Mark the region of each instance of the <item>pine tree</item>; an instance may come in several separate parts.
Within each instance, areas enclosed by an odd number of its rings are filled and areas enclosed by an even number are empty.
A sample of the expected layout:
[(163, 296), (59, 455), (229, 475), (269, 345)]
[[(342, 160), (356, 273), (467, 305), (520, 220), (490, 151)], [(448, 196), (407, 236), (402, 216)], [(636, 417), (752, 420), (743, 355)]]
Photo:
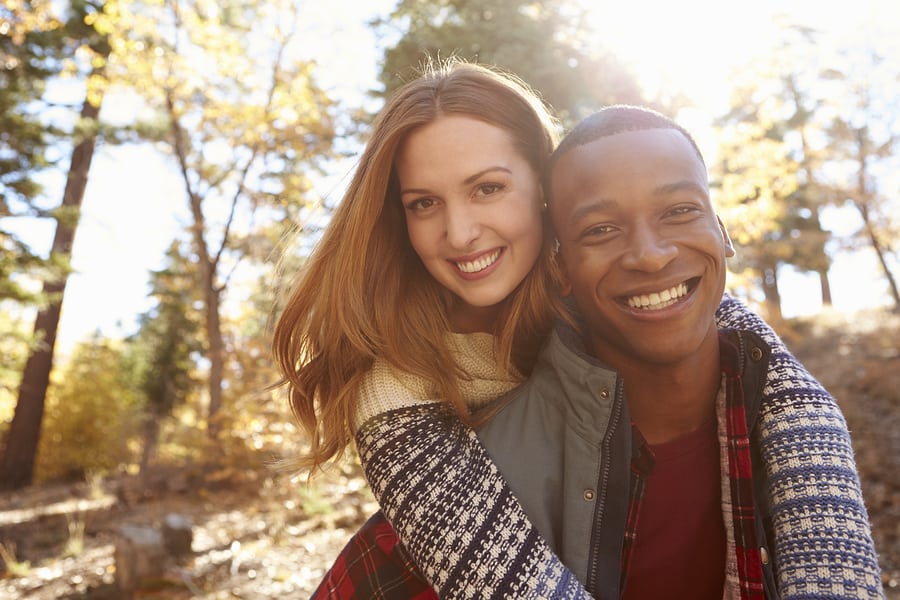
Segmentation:
[(80, 211), (97, 137), (97, 126), (104, 83), (103, 71), (110, 48), (106, 37), (86, 24), (86, 17), (98, 8), (92, 2), (79, 1), (70, 3), (70, 15), (62, 31), (62, 51), (75, 53), (80, 50), (90, 57), (84, 98), (76, 128), (71, 134), (73, 149), (62, 201), (52, 214), (57, 223), (48, 261), (58, 269), (44, 277), (42, 289), (43, 306), (38, 310), (34, 326), (34, 344), (25, 363), (14, 415), (0, 460), (0, 489), (15, 489), (31, 484), (53, 359), (56, 335), (69, 271), (68, 267)]
[(643, 103), (642, 93), (631, 73), (609, 53), (592, 42), (596, 38), (585, 23), (584, 10), (567, 0), (540, 2), (524, 0), (401, 0), (388, 19), (376, 20), (375, 25), (384, 39), (399, 38), (397, 42), (385, 50), (380, 77), (386, 97), (402, 84), (416, 76), (420, 68), (429, 58), (442, 59), (454, 56), (500, 67), (517, 75), (539, 91), (566, 125), (571, 125), (603, 105), (614, 103)]
[(155, 455), (162, 421), (169, 416), (175, 407), (184, 403), (198, 385), (196, 359), (202, 351), (200, 336), (202, 329), (202, 316), (196, 307), (199, 299), (195, 284), (196, 268), (182, 250), (180, 242), (174, 241), (168, 249), (164, 268), (151, 274), (151, 296), (157, 305), (141, 316), (139, 330), (130, 340), (131, 350), (136, 359), (136, 385), (144, 401), (143, 437), (144, 442), (140, 466), (143, 472)]

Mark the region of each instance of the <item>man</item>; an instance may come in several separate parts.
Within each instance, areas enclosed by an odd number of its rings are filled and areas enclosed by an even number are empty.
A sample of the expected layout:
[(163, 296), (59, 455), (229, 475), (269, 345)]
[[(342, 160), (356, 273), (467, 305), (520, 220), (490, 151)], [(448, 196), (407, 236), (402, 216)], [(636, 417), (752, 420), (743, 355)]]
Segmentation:
[[(725, 259), (734, 253), (729, 237), (710, 204), (705, 165), (690, 135), (663, 115), (635, 107), (610, 107), (586, 119), (565, 138), (555, 154), (549, 186), (551, 215), (557, 234), (566, 295), (574, 301), (581, 321), (577, 329), (562, 326), (552, 335), (530, 377), (477, 434), (542, 540), (534, 543), (529, 533), (481, 540), (494, 560), (440, 557), (440, 573), (426, 567), (428, 544), (404, 535), (420, 567), (454, 597), (489, 596), (476, 583), (483, 580), (508, 595), (521, 571), (502, 570), (503, 582), (481, 574), (474, 565), (548, 562), (540, 544), (545, 541), (585, 588), (539, 584), (561, 596), (589, 593), (596, 598), (757, 598), (798, 597), (865, 598), (882, 596), (877, 564), (845, 427), (826, 402), (786, 412), (785, 425), (760, 425), (764, 413), (777, 424), (777, 411), (797, 408), (786, 404), (759, 409), (764, 386), (782, 383), (786, 389), (807, 385), (810, 398), (821, 393), (804, 373), (784, 375), (770, 360), (770, 345), (750, 331), (717, 328), (716, 315), (725, 285)], [(419, 597), (425, 584), (411, 573), (409, 560), (383, 521), (367, 528), (378, 533), (378, 548), (397, 557), (390, 581), (402, 581), (404, 592), (390, 597)], [(360, 562), (372, 563), (371, 544), (355, 553)], [(831, 441), (819, 452), (810, 452), (821, 436)], [(473, 487), (471, 498), (476, 509), (484, 497)], [(455, 584), (454, 577), (467, 579), (469, 588)], [(835, 425), (824, 433), (816, 426), (827, 422)], [(331, 588), (343, 576), (329, 573)], [(787, 465), (799, 461), (802, 467), (793, 472)], [(779, 391), (766, 390), (776, 402)], [(527, 594), (540, 598), (533, 585)], [(352, 560), (345, 552), (338, 564)]]
[[(558, 540), (560, 556), (595, 595), (613, 598), (713, 598), (763, 595), (764, 577), (774, 598), (774, 578), (754, 498), (765, 498), (765, 474), (752, 471), (750, 432), (754, 423), (765, 378), (768, 351), (761, 339), (746, 333), (720, 334), (714, 317), (724, 291), (727, 257), (734, 254), (732, 244), (709, 199), (705, 165), (691, 139), (676, 127), (647, 127), (656, 119), (653, 113), (621, 108), (600, 112), (579, 125), (557, 151), (552, 174), (551, 212), (557, 233), (565, 295), (571, 295), (584, 322), (584, 352), (572, 351), (576, 344), (560, 342), (555, 358), (597, 381), (561, 395), (549, 391), (576, 373), (557, 367), (525, 384), (521, 399), (510, 403), (479, 435), (528, 515), (546, 538)], [(503, 451), (513, 430), (542, 436), (514, 454)], [(628, 496), (608, 491), (630, 489)], [(534, 481), (537, 471), (547, 480)]]

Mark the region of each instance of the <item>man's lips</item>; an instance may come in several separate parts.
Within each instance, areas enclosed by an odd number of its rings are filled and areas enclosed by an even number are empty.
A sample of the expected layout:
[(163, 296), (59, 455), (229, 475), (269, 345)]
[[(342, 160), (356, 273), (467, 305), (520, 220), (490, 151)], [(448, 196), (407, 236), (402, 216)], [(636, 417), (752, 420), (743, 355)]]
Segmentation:
[(621, 297), (622, 302), (631, 308), (635, 309), (651, 311), (652, 310), (659, 310), (671, 306), (687, 295), (696, 285), (697, 278), (686, 280), (673, 286), (652, 292)]

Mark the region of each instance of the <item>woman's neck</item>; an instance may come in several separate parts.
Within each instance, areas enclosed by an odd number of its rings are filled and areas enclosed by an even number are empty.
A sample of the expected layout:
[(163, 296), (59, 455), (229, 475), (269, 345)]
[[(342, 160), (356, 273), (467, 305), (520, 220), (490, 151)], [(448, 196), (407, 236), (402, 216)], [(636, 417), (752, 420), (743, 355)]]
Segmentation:
[(500, 306), (498, 305), (483, 307), (474, 306), (459, 302), (453, 306), (451, 310), (450, 319), (451, 330), (455, 333), (471, 333), (480, 332), (491, 333), (495, 331), (496, 327), (496, 322), (500, 312)]

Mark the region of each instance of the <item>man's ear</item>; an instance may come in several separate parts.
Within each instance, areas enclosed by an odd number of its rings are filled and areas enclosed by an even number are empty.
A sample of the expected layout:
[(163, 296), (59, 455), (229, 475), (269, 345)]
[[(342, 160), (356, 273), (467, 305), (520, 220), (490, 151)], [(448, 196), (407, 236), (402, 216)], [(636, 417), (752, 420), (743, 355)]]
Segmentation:
[(567, 297), (571, 295), (572, 291), (572, 287), (569, 276), (567, 267), (563, 258), (559, 251), (558, 242), (557, 243), (557, 249), (554, 255), (554, 258), (556, 262), (559, 276), (560, 286), (560, 293), (562, 297)]
[(726, 257), (731, 257), (735, 256), (736, 252), (732, 241), (726, 227), (720, 217), (717, 214), (716, 216), (725, 244), (726, 251), (725, 253)]

